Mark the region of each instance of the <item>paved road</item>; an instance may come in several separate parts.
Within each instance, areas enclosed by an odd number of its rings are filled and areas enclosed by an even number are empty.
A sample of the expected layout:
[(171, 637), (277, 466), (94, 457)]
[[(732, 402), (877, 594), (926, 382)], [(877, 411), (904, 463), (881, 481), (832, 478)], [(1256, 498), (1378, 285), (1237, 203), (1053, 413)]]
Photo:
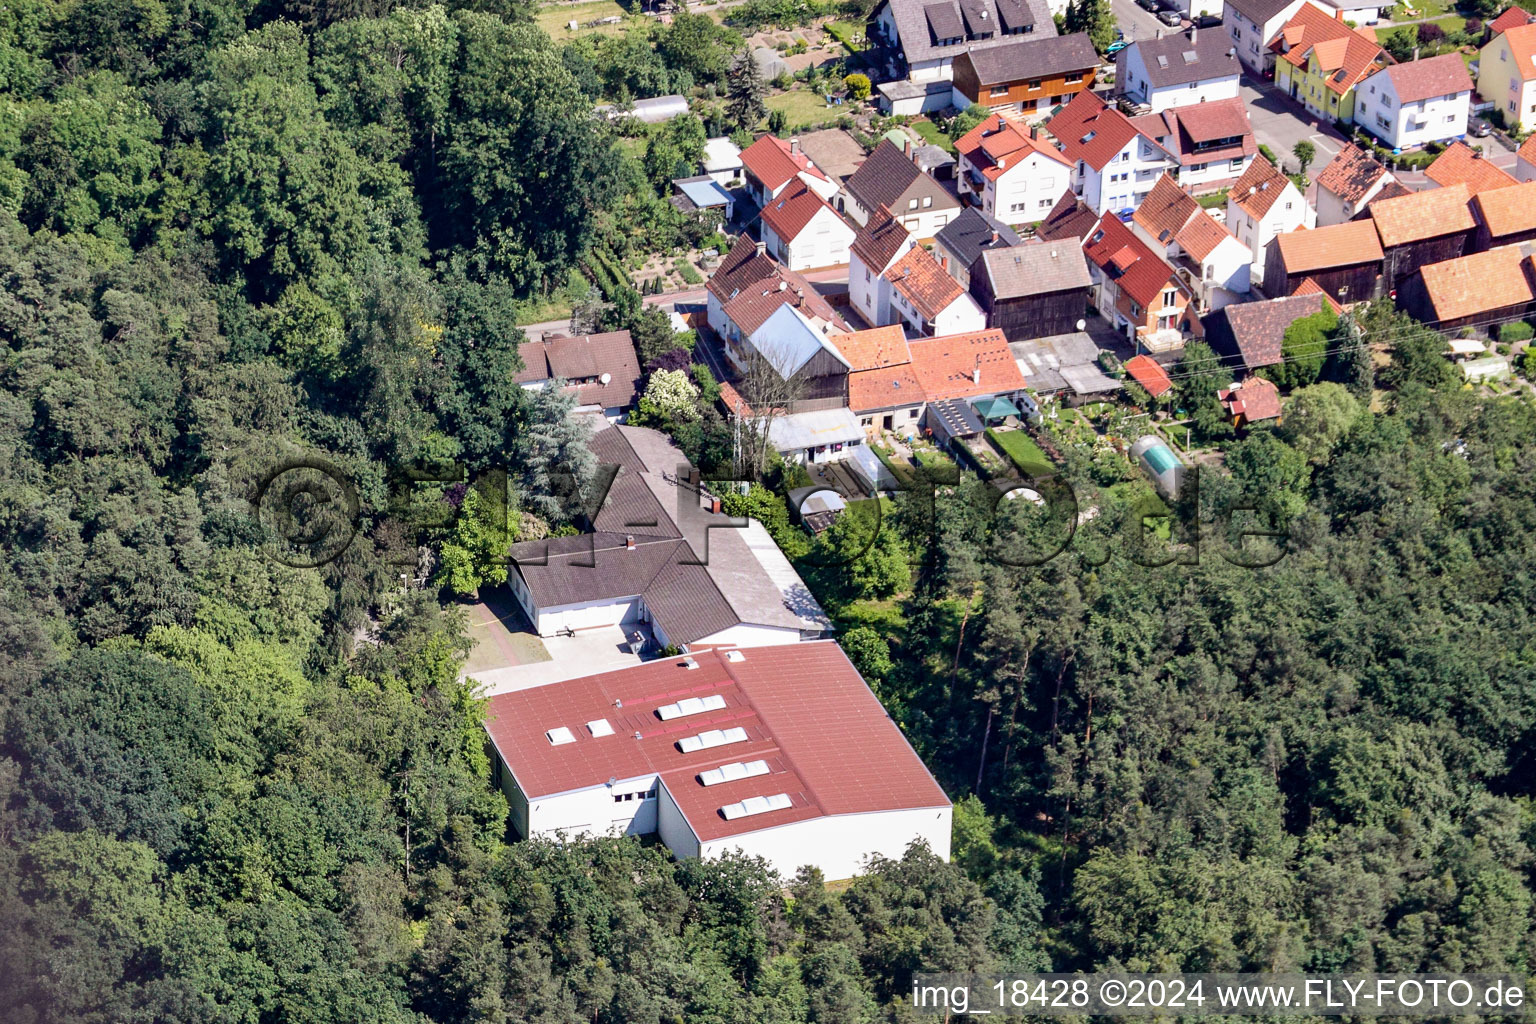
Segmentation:
[(1141, 39), (1154, 38), (1159, 31), (1169, 31), (1168, 27), (1159, 22), (1154, 15), (1139, 8), (1130, 0), (1112, 0), (1112, 9), (1124, 37), (1130, 43)]

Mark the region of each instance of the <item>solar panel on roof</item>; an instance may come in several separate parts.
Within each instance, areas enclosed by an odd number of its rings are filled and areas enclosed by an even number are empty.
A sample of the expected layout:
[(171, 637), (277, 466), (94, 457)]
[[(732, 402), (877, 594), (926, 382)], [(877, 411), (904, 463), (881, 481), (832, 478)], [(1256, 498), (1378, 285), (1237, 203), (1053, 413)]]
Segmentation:
[(793, 805), (787, 794), (780, 793), (769, 796), (756, 796), (747, 798), (739, 802), (721, 807), (721, 813), (728, 820), (765, 813), (775, 810), (786, 809)]

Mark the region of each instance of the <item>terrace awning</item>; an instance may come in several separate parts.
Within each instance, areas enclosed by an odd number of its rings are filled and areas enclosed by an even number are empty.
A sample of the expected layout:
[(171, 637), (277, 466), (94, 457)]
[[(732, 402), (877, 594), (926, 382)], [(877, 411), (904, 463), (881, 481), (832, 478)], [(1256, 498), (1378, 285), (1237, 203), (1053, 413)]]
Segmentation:
[(984, 421), (1022, 415), (1017, 406), (1005, 397), (998, 396), (978, 401), (972, 404), (975, 411)]

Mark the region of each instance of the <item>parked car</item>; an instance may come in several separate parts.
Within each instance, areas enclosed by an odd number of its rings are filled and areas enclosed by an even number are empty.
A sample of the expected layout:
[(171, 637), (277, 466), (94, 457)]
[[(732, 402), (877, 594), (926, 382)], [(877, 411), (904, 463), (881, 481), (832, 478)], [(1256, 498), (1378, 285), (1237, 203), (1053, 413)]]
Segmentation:
[(1162, 23), (1171, 27), (1177, 27), (1182, 23), (1183, 19), (1181, 13), (1175, 10), (1166, 10), (1158, 13), (1157, 17)]
[(1136, 5), (1149, 12), (1155, 12), (1158, 8), (1158, 4), (1157, 0), (1135, 0)]
[(1470, 117), (1468, 123), (1468, 132), (1475, 137), (1482, 138), (1491, 135), (1493, 129), (1491, 123), (1484, 119), (1477, 117)]
[(1113, 56), (1125, 48), (1130, 44), (1122, 38), (1114, 40), (1105, 50), (1105, 56)]

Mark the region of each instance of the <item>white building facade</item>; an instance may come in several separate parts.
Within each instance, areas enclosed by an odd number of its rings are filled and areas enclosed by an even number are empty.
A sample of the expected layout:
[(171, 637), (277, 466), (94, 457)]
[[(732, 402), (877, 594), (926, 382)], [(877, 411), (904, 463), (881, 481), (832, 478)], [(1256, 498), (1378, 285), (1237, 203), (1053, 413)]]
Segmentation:
[[(1422, 61), (1385, 68), (1366, 78), (1357, 87), (1353, 118), (1356, 123), (1394, 149), (1406, 149), (1464, 136), (1467, 130), (1472, 84), (1459, 54), (1452, 53)], [(1447, 91), (1425, 96), (1415, 86), (1419, 85), (1418, 65), (1442, 64), (1449, 73), (1435, 76)], [(1447, 57), (1455, 64), (1454, 69), (1444, 63)], [(1412, 91), (1403, 95), (1405, 87)]]

